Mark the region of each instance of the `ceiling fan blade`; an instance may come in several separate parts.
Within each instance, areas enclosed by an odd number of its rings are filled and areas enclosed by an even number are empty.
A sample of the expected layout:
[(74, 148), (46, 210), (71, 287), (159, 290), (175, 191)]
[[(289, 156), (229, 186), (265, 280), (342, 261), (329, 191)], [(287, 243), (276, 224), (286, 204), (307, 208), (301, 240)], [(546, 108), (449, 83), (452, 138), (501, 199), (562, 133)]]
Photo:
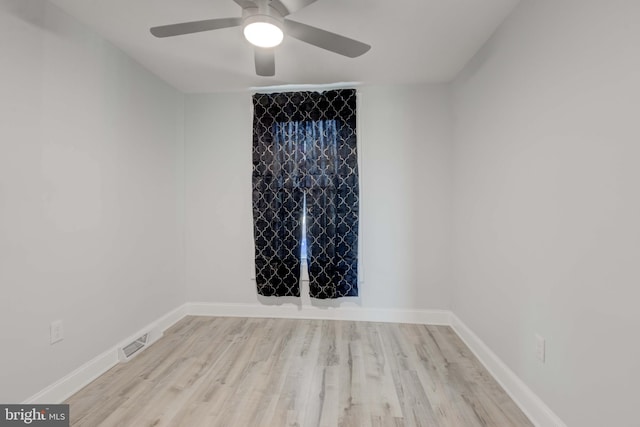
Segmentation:
[(219, 19), (213, 19), (180, 23), (154, 27), (149, 30), (155, 36), (161, 38), (214, 30), (232, 27), (240, 26), (242, 22), (242, 18), (223, 18)]
[(280, 15), (285, 16), (289, 15), (290, 13), (286, 6), (279, 0), (273, 0), (269, 2), (269, 6), (277, 11)]
[(354, 58), (362, 55), (370, 50), (371, 46), (367, 44), (327, 31), (301, 23), (285, 19), (284, 24), (286, 34), (302, 41), (347, 57)]
[(279, 11), (284, 16), (295, 12), (317, 1), (318, 0), (273, 0), (270, 2), (270, 6)]
[(257, 75), (262, 76), (270, 77), (275, 75), (275, 55), (273, 49), (261, 48), (256, 47), (254, 50), (255, 67)]
[(244, 9), (247, 8), (255, 8), (256, 6), (257, 5), (253, 2), (255, 1), (247, 0), (232, 0)]

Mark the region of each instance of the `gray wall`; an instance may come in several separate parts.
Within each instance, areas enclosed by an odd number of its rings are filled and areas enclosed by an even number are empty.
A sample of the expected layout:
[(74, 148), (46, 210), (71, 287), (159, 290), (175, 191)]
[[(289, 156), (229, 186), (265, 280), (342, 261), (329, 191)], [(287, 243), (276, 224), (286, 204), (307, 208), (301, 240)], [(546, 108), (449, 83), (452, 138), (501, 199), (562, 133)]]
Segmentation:
[[(640, 24), (640, 3), (620, 0), (541, 0), (523, 1), (454, 83), (455, 128), (454, 161), (454, 280), (453, 311), (570, 426), (638, 426), (637, 406), (640, 375), (640, 345), (637, 339), (640, 322), (640, 271), (638, 267), (640, 256), (640, 129), (637, 116), (640, 97)], [(547, 339), (547, 361), (543, 365), (535, 359), (535, 332)]]
[[(341, 302), (344, 307), (443, 309), (449, 308), (451, 177), (450, 173), (451, 135), (449, 92), (446, 86), (417, 85), (413, 86), (366, 87), (359, 89), (359, 131), (361, 186), (361, 273), (364, 280), (357, 302)], [(188, 95), (186, 99), (186, 163), (187, 177), (186, 216), (187, 286), (189, 301), (256, 304), (258, 299), (251, 276), (253, 267), (253, 246), (251, 196), (251, 130), (252, 122), (251, 95), (247, 93), (232, 94)]]
[[(637, 393), (632, 387), (640, 382), (639, 310), (640, 200), (638, 196), (640, 135), (636, 117), (640, 96), (639, 3), (619, 0), (523, 1), (452, 85), (364, 87), (360, 90), (359, 122), (362, 184), (362, 297), (343, 305), (379, 308), (452, 309), (529, 386), (570, 426), (633, 426)], [(84, 27), (41, 0), (0, 0), (0, 94), (0, 321), (5, 345), (0, 353), (0, 402), (20, 402), (83, 364), (184, 301), (249, 304), (258, 302), (253, 281), (250, 182), (251, 109), (249, 93), (183, 96)], [(64, 319), (66, 339), (49, 346), (49, 321)], [(547, 360), (544, 365), (534, 358), (536, 332), (547, 340)]]
[[(182, 278), (183, 96), (93, 33), (43, 0), (0, 1), (0, 95), (0, 307), (2, 347), (0, 354), (0, 402), (21, 402), (185, 301)], [(66, 338), (56, 345), (49, 345), (49, 322), (63, 319)]]

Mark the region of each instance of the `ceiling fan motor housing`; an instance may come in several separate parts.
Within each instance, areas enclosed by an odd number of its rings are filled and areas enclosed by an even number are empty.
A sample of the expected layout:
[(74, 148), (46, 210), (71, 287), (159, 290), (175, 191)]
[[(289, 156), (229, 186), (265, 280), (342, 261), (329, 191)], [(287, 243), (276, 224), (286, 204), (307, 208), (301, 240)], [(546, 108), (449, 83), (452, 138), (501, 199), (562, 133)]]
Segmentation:
[(261, 47), (273, 47), (279, 44), (282, 40), (284, 33), (284, 17), (276, 10), (265, 3), (261, 3), (256, 8), (244, 8), (242, 14), (242, 25), (245, 36), (252, 44)]
[(243, 28), (253, 23), (268, 23), (273, 25), (279, 28), (283, 31), (283, 23), (284, 19), (281, 17), (279, 18), (275, 16), (271, 15), (265, 15), (257, 13), (253, 14), (246, 13), (249, 11), (253, 10), (257, 11), (259, 9), (245, 9), (245, 12), (243, 14)]
[(266, 23), (274, 25), (283, 31), (284, 17), (276, 10), (267, 4), (261, 3), (256, 7), (242, 9), (242, 16), (243, 28), (252, 23)]

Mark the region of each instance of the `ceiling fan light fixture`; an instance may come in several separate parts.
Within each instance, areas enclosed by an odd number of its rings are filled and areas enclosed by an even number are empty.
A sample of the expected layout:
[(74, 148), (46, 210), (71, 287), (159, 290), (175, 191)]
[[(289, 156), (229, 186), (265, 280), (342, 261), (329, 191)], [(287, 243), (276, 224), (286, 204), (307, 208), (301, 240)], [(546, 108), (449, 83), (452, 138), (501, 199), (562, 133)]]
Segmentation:
[(245, 38), (253, 45), (264, 48), (269, 48), (277, 46), (283, 41), (284, 35), (281, 23), (276, 19), (267, 15), (256, 15), (245, 18), (243, 31)]
[(356, 40), (312, 26), (286, 19), (285, 17), (316, 2), (318, 0), (232, 0), (242, 8), (242, 15), (238, 17), (208, 19), (151, 27), (150, 31), (153, 36), (160, 38), (177, 36), (236, 27), (242, 27), (245, 39), (258, 48), (253, 48), (254, 54), (255, 71), (258, 76), (271, 77), (275, 75), (275, 48), (283, 41), (285, 29), (287, 36), (328, 51), (350, 58), (357, 58), (370, 50), (371, 46)]

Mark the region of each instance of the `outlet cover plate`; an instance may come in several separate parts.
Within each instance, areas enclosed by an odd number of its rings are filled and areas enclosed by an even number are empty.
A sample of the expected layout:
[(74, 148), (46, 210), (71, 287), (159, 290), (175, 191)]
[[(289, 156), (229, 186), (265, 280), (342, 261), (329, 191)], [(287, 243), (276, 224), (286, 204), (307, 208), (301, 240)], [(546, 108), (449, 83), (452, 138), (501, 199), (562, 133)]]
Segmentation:
[(541, 336), (537, 334), (535, 335), (536, 343), (536, 358), (543, 363), (545, 362), (546, 354), (546, 344), (545, 339)]
[(53, 344), (62, 341), (64, 338), (64, 333), (63, 324), (62, 320), (58, 320), (53, 322), (50, 324), (50, 344)]

